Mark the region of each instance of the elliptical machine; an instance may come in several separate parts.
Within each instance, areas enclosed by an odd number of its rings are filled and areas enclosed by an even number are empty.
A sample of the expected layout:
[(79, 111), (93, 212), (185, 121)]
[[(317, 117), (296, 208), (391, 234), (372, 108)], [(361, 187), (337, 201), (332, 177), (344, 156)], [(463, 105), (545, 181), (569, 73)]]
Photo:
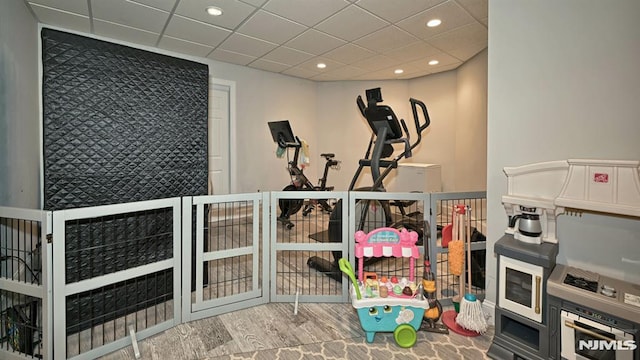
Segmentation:
[[(291, 183), (283, 188), (283, 191), (302, 191), (306, 190), (317, 191), (331, 191), (335, 188), (332, 186), (327, 186), (327, 181), (328, 173), (330, 168), (338, 169), (340, 161), (334, 159), (335, 154), (331, 153), (326, 153), (320, 154), (325, 160), (325, 165), (323, 175), (319, 180), (317, 186), (312, 183), (306, 176), (303, 171), (298, 165), (298, 161), (302, 144), (299, 138), (293, 134), (291, 127), (288, 120), (269, 122), (268, 123), (273, 140), (278, 144), (279, 148), (284, 149), (289, 156), (288, 150), (292, 148), (295, 149), (293, 159), (288, 159), (287, 168), (291, 178)], [(278, 218), (288, 229), (292, 229), (295, 225), (289, 220), (290, 216), (295, 215), (303, 206), (305, 202), (301, 199), (280, 199), (279, 206), (281, 213)], [(303, 211), (303, 216), (307, 216), (318, 205), (321, 209), (327, 213), (331, 213), (334, 209), (324, 198), (316, 201), (306, 204)]]
[[(372, 130), (371, 138), (363, 159), (359, 160), (359, 166), (349, 186), (349, 191), (385, 191), (383, 184), (384, 179), (397, 167), (400, 160), (411, 157), (413, 149), (421, 142), (422, 134), (430, 124), (430, 120), (426, 106), (423, 102), (413, 98), (409, 99), (411, 106), (417, 138), (413, 144), (410, 143), (410, 134), (404, 120), (398, 119), (392, 109), (386, 105), (377, 105), (383, 101), (380, 88), (366, 90), (367, 103), (366, 106), (361, 96), (357, 97), (356, 104)], [(406, 228), (417, 232), (419, 236), (417, 245), (422, 245), (425, 230), (429, 230), (420, 217), (404, 216), (396, 222), (392, 219), (389, 201), (360, 200), (356, 205), (354, 217), (359, 221), (356, 228), (367, 232), (373, 229), (365, 229), (365, 224), (373, 218), (374, 228), (385, 226), (397, 228)], [(333, 262), (317, 256), (311, 257), (306, 261), (308, 266), (323, 273), (339, 282), (343, 281), (338, 261), (343, 256), (340, 251), (333, 251)], [(330, 217), (328, 232), (329, 242), (342, 242), (342, 200), (338, 200)], [(364, 168), (370, 168), (373, 181), (372, 187), (354, 188)], [(389, 160), (384, 160), (394, 154), (393, 144), (404, 143), (404, 148), (401, 153)], [(368, 265), (380, 258), (371, 258), (366, 260), (364, 264)], [(418, 107), (420, 107), (424, 123), (420, 122)], [(383, 210), (381, 214), (371, 208)], [(404, 215), (404, 208), (400, 210)]]

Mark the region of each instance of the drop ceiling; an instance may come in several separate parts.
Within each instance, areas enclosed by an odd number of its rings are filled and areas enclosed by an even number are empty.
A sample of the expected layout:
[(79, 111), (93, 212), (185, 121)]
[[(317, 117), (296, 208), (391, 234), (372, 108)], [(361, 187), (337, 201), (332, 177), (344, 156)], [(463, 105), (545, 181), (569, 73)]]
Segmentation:
[[(23, 0), (40, 23), (56, 27), (142, 45), (317, 81), (409, 79), (454, 69), (487, 47), (488, 0), (134, 0)], [(221, 8), (223, 15), (215, 17), (205, 11), (211, 6)], [(431, 28), (426, 26), (427, 21), (435, 18), (442, 20), (441, 26)], [(438, 65), (429, 65), (430, 60), (438, 60)], [(327, 64), (324, 69), (317, 68), (318, 63)]]

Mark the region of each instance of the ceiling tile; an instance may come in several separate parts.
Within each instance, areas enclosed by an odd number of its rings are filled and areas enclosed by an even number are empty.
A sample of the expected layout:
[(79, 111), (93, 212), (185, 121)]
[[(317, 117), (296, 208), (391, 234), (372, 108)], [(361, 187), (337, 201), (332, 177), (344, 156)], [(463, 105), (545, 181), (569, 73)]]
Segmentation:
[[(369, 76), (368, 80), (369, 79), (373, 80), (400, 79), (406, 73), (405, 67), (401, 67), (405, 72), (396, 75), (395, 71), (399, 67), (389, 67), (374, 72), (370, 72), (366, 74), (360, 76)], [(418, 70), (413, 70), (414, 74)]]
[(88, 17), (64, 11), (61, 11), (35, 4), (31, 5), (31, 7), (40, 22), (54, 26), (58, 26), (72, 30), (90, 33), (90, 21)]
[(240, 0), (243, 2), (256, 7), (260, 7), (268, 0)]
[(339, 0), (306, 1), (303, 6), (292, 6), (291, 0), (270, 0), (263, 8), (268, 11), (307, 26), (311, 27), (349, 5), (348, 1)]
[(314, 76), (319, 74), (319, 71), (307, 70), (309, 69), (297, 67), (293, 67), (291, 68), (286, 70), (281, 73), (284, 74), (301, 78), (310, 78)]
[(164, 33), (164, 34), (175, 38), (187, 40), (205, 45), (213, 46), (217, 46), (231, 34), (231, 31), (218, 27), (176, 15), (173, 15), (171, 19)]
[(221, 49), (216, 49), (210, 54), (206, 57), (216, 60), (229, 63), (241, 65), (246, 65), (255, 60), (257, 57), (250, 56)]
[(278, 47), (264, 56), (263, 59), (293, 66), (301, 63), (313, 57), (314, 55), (289, 48), (285, 47)]
[(323, 58), (324, 57), (346, 64), (350, 64), (370, 57), (375, 55), (375, 53), (371, 51), (356, 45), (352, 44), (347, 44), (323, 54)]
[(462, 62), (456, 62), (456, 63), (445, 65), (440, 66), (436, 67), (432, 73), (438, 73), (452, 70), (458, 68), (461, 64), (462, 66)]
[(487, 43), (479, 43), (477, 44), (472, 44), (448, 51), (448, 53), (457, 58), (463, 61), (469, 60), (471, 58), (486, 48), (487, 48)]
[[(471, 23), (475, 22), (475, 19), (456, 3), (452, 1), (448, 1), (437, 6), (397, 23), (397, 26), (422, 39), (427, 39), (455, 28)], [(426, 21), (437, 18), (442, 20), (442, 24), (433, 28), (426, 27)]]
[[(234, 30), (254, 12), (256, 8), (252, 6), (236, 0), (189, 0), (180, 2), (175, 12), (176, 14), (228, 29)], [(208, 6), (219, 7), (223, 12), (222, 16), (211, 16), (205, 11)]]
[(36, 4), (51, 8), (73, 13), (76, 14), (88, 16), (89, 14), (88, 9), (87, 0), (30, 0), (29, 3), (33, 5)]
[[(345, 65), (341, 63), (322, 57), (318, 57), (313, 59), (309, 60), (298, 65), (297, 68), (305, 69), (311, 71), (317, 71), (318, 73), (322, 73), (332, 71)], [(318, 63), (326, 63), (326, 68), (322, 69), (317, 68)]]
[(440, 53), (440, 51), (434, 47), (422, 41), (418, 41), (404, 47), (392, 50), (384, 53), (386, 55), (397, 60), (405, 62), (414, 60), (419, 59), (423, 59), (428, 57), (434, 54)]
[(136, 44), (140, 44), (150, 46), (155, 46), (159, 38), (159, 34), (154, 33), (117, 24), (96, 19), (95, 18), (93, 23), (94, 29), (94, 34), (124, 41), (130, 42)]
[(388, 67), (392, 67), (397, 65), (401, 63), (401, 61), (392, 58), (384, 55), (378, 55), (356, 62), (351, 65), (365, 69), (369, 71), (375, 71), (383, 69)]
[(479, 20), (483, 19), (488, 17), (488, 0), (456, 0), (458, 4), (459, 4), (466, 10), (475, 18)]
[(393, 23), (406, 18), (443, 2), (447, 0), (403, 0), (400, 4), (396, 1), (364, 0), (359, 0), (357, 5), (386, 20)]
[(286, 43), (288, 47), (312, 54), (319, 55), (347, 43), (344, 41), (334, 37), (313, 29), (309, 29), (297, 37)]
[(205, 57), (212, 49), (212, 47), (204, 46), (204, 45), (175, 38), (164, 35), (157, 46), (163, 49), (185, 54), (190, 55), (201, 57)]
[[(462, 64), (460, 60), (448, 54), (444, 53), (439, 53), (424, 59), (416, 60), (402, 64), (408, 69), (423, 70), (427, 70), (433, 72), (442, 67), (454, 64), (458, 65)], [(436, 65), (429, 65), (429, 60), (438, 60), (439, 63)]]
[(281, 72), (291, 67), (292, 66), (280, 63), (262, 59), (259, 59), (249, 64), (250, 67), (277, 73)]
[(328, 19), (315, 26), (315, 28), (331, 35), (348, 41), (352, 41), (388, 25), (388, 22), (384, 21), (377, 17), (354, 5), (350, 6), (342, 10)]
[(384, 69), (382, 70), (374, 71), (372, 72), (368, 72), (360, 76), (356, 77), (357, 80), (383, 80), (394, 79), (398, 77), (398, 75), (394, 74), (393, 69)]
[(476, 22), (471, 24), (461, 27), (435, 37), (429, 40), (429, 43), (442, 50), (447, 51), (461, 48), (467, 46), (478, 44), (487, 44), (487, 29), (479, 23)]
[(403, 30), (391, 25), (355, 41), (356, 44), (376, 52), (381, 53), (411, 44), (419, 40), (419, 39)]
[(325, 81), (333, 81), (342, 80), (346, 78), (351, 79), (355, 78), (367, 72), (366, 70), (359, 68), (347, 65), (347, 66), (340, 67), (334, 70), (321, 73), (311, 78), (312, 80)]
[(108, 1), (92, 1), (92, 14), (94, 18), (145, 30), (151, 32), (160, 33), (164, 27), (170, 14), (164, 11), (124, 0), (110, 0)]
[(219, 48), (251, 56), (260, 57), (277, 47), (277, 45), (265, 41), (240, 34), (234, 33), (225, 40), (219, 47)]
[(398, 77), (398, 79), (403, 79), (403, 80), (416, 78), (424, 76), (431, 74), (431, 72), (424, 70), (420, 70), (422, 71), (418, 71), (410, 73), (405, 72)]
[(181, 0), (128, 0), (128, 1), (137, 3), (141, 4), (165, 11), (170, 12), (172, 11), (177, 1), (179, 2)]
[(271, 42), (281, 44), (300, 34), (307, 29), (307, 27), (273, 14), (261, 10), (257, 12), (242, 25), (237, 29), (238, 33), (250, 36)]

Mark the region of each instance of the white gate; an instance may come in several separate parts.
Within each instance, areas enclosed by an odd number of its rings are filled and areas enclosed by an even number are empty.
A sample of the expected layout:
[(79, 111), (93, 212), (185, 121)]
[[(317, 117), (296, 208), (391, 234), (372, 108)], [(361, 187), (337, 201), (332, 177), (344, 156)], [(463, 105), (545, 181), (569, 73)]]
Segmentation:
[(0, 207), (0, 308), (2, 312), (0, 319), (0, 335), (3, 340), (0, 344), (0, 359), (15, 359), (52, 358), (52, 300), (50, 292), (50, 286), (52, 282), (51, 263), (51, 244), (46, 241), (51, 223), (51, 212), (5, 207)]
[[(335, 226), (334, 231), (341, 233), (343, 239), (348, 239), (348, 211), (344, 210), (341, 215), (332, 220), (330, 214), (319, 205), (324, 201), (330, 207), (337, 206), (345, 210), (348, 192), (300, 191), (280, 191), (271, 193), (271, 235), (270, 298), (272, 302), (348, 302), (348, 282), (341, 282), (342, 274), (338, 268), (332, 266), (337, 259), (349, 253), (349, 241), (337, 242), (330, 241), (331, 235), (329, 229), (330, 223)], [(288, 216), (283, 215), (283, 208), (299, 209)]]
[(53, 272), (56, 276), (53, 282), (53, 359), (92, 359), (131, 344), (134, 336), (140, 339), (156, 334), (181, 323), (180, 272), (181, 248), (180, 244), (181, 214), (180, 197), (131, 203), (53, 211), (53, 228)]
[(189, 321), (263, 304), (268, 302), (268, 234), (268, 194), (263, 193), (218, 195), (183, 198), (183, 300), (183, 321)]

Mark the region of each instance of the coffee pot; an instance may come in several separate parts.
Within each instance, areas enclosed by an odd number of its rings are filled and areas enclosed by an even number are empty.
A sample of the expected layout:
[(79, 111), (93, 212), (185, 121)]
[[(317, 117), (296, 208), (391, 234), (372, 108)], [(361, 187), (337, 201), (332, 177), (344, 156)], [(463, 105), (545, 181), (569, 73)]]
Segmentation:
[(509, 227), (515, 228), (517, 221), (518, 223), (518, 232), (523, 235), (530, 237), (539, 237), (542, 233), (542, 229), (540, 220), (540, 216), (536, 212), (536, 208), (531, 208), (520, 206), (522, 213), (514, 216), (510, 217), (509, 222)]

